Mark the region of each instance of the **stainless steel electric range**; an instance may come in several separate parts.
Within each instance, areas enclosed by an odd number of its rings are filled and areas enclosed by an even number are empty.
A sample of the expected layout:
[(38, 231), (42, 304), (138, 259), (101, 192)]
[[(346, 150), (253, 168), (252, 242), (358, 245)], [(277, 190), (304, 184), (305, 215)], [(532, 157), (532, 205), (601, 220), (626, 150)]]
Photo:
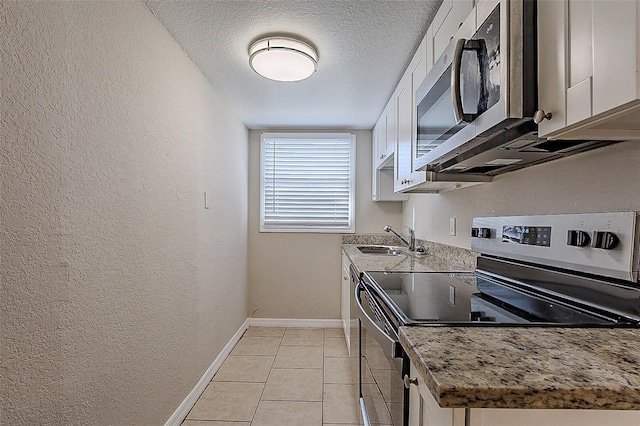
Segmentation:
[(360, 394), (364, 424), (380, 423), (406, 426), (408, 417), (408, 391), (402, 381), (408, 373), (408, 360), (398, 341), (398, 328), (405, 325), (485, 327), (497, 326), (604, 327), (640, 327), (640, 286), (638, 282), (640, 221), (636, 212), (475, 218), (471, 229), (472, 249), (480, 254), (475, 272), (409, 272), (367, 271), (362, 274), (355, 293), (360, 323)]

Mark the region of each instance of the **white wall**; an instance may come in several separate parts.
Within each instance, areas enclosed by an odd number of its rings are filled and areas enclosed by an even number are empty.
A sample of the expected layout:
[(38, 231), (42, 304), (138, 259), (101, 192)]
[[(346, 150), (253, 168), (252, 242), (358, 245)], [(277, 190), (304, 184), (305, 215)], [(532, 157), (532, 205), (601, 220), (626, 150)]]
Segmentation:
[[(167, 420), (246, 318), (247, 164), (247, 130), (142, 2), (3, 1), (0, 6), (2, 17), (2, 143), (0, 147), (1, 216), (0, 231), (1, 392), (0, 417), (1, 424), (98, 425), (158, 425)], [(212, 209), (204, 210), (203, 193), (210, 191)]]
[[(260, 136), (263, 131), (251, 130), (249, 138), (249, 294), (249, 310), (259, 307), (253, 316), (265, 318), (340, 318), (340, 304), (341, 234), (304, 233), (259, 233), (260, 183)], [(401, 218), (401, 203), (372, 203), (371, 195), (372, 132), (368, 130), (350, 130), (339, 129), (323, 131), (356, 133), (356, 233), (381, 233), (385, 223), (398, 228)]]
[[(629, 141), (499, 176), (491, 183), (441, 194), (413, 194), (408, 201), (403, 203), (403, 222), (410, 225), (414, 209), (417, 237), (460, 247), (470, 248), (470, 229), (473, 217), (484, 216), (623, 211), (640, 211), (640, 141)], [(457, 217), (457, 236), (449, 236), (449, 217)]]

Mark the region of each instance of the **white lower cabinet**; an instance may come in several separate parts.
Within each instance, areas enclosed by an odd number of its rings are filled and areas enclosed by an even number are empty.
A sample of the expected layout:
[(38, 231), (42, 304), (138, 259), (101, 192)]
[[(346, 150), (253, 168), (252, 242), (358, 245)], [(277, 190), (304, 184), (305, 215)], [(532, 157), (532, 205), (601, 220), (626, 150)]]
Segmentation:
[(341, 289), (341, 317), (343, 325), (343, 328), (346, 340), (347, 348), (350, 348), (350, 329), (351, 325), (350, 320), (350, 270), (351, 262), (346, 253), (342, 250)]
[(640, 412), (636, 411), (606, 410), (569, 410), (525, 409), (470, 409), (470, 426), (587, 426), (602, 426), (606, 425), (625, 426), (640, 426)]
[(418, 384), (410, 386), (409, 393), (409, 426), (465, 426), (465, 408), (441, 408), (419, 375), (413, 363), (411, 363), (410, 370), (412, 378), (416, 378)]
[[(440, 407), (420, 376), (412, 362), (411, 367), (411, 378), (416, 378), (418, 384), (410, 386), (409, 397), (410, 410), (409, 417), (409, 426), (552, 426), (602, 426), (606, 425), (625, 426), (640, 426), (640, 411), (610, 410), (512, 409), (476, 408), (468, 410), (461, 408), (444, 408)], [(465, 415), (469, 416), (468, 423), (465, 423)]]

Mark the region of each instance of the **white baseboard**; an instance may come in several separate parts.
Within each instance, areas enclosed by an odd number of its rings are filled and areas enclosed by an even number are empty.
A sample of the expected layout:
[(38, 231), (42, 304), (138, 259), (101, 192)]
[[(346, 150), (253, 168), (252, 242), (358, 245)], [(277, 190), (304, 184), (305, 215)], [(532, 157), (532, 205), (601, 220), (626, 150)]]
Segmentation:
[(270, 318), (249, 318), (248, 321), (250, 326), (263, 327), (285, 327), (308, 328), (341, 328), (343, 327), (341, 319), (292, 319)]
[(248, 318), (225, 346), (209, 367), (193, 389), (178, 407), (166, 422), (164, 426), (179, 426), (186, 417), (206, 388), (209, 383), (224, 361), (238, 342), (251, 323)]

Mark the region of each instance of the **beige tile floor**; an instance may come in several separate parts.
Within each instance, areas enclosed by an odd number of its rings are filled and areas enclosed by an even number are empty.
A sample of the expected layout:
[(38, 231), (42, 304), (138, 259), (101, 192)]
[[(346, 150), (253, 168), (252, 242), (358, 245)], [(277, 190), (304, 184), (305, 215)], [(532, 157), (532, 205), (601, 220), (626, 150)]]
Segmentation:
[(356, 387), (352, 379), (349, 360), (344, 335), (341, 329), (250, 327), (225, 361), (182, 424), (188, 426), (358, 426)]

